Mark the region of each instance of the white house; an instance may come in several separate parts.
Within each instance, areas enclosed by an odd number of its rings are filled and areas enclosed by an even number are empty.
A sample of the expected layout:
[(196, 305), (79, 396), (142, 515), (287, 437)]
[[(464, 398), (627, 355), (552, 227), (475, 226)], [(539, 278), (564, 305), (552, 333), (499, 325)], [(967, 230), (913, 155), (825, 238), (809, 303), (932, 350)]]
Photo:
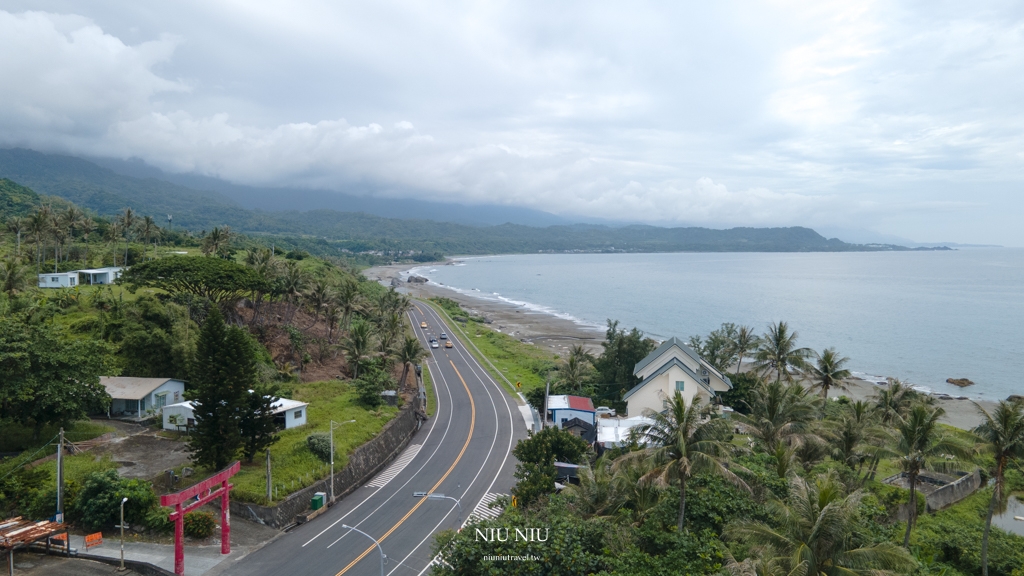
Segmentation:
[(97, 269), (88, 269), (78, 270), (77, 274), (81, 276), (81, 284), (88, 285), (102, 285), (113, 284), (123, 273), (124, 267), (106, 267)]
[(63, 288), (74, 287), (78, 285), (78, 272), (59, 272), (57, 273), (47, 273), (38, 275), (38, 288)]
[[(282, 429), (289, 429), (304, 425), (307, 421), (308, 403), (288, 399), (280, 398), (272, 405), (275, 423)], [(163, 421), (162, 428), (170, 430), (178, 430), (195, 425), (194, 414), (195, 403), (187, 401), (167, 406), (163, 410)]]
[(597, 441), (603, 448), (608, 449), (626, 446), (629, 441), (633, 428), (645, 424), (647, 425), (655, 423), (653, 419), (642, 416), (637, 416), (629, 418), (602, 418), (598, 420)]
[(697, 395), (707, 405), (717, 393), (730, 390), (732, 385), (728, 377), (702, 359), (688, 346), (677, 338), (673, 337), (666, 341), (636, 365), (634, 375), (641, 378), (641, 382), (622, 397), (627, 403), (627, 412), (630, 417), (642, 416), (647, 409), (656, 412), (664, 411), (664, 402), (671, 398), (676, 391), (680, 392), (689, 405)]
[(549, 421), (559, 428), (562, 428), (562, 424), (574, 418), (578, 418), (594, 426), (596, 421), (595, 411), (591, 398), (567, 395), (554, 395), (548, 397), (547, 409)]
[(183, 401), (184, 387), (184, 381), (166, 378), (121, 377), (101, 377), (100, 382), (106, 389), (112, 400), (108, 415), (142, 418), (149, 409), (158, 410), (166, 406)]

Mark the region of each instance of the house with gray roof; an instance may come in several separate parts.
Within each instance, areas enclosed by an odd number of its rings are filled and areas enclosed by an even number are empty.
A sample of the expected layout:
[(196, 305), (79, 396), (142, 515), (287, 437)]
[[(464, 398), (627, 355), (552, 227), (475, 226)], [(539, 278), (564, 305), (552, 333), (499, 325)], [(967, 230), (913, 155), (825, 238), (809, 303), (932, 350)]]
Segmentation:
[(182, 402), (185, 386), (184, 381), (170, 378), (116, 377), (101, 377), (100, 382), (105, 388), (112, 400), (107, 415), (131, 419), (143, 419), (149, 415), (149, 410), (157, 411), (166, 406)]
[(686, 344), (676, 337), (671, 337), (637, 364), (634, 370), (634, 375), (640, 378), (641, 382), (622, 397), (627, 403), (627, 412), (630, 417), (643, 416), (647, 411), (660, 412), (664, 410), (665, 402), (673, 396), (676, 391), (680, 392), (689, 404), (698, 395), (706, 405), (720, 392), (724, 392), (732, 389), (732, 384), (728, 377), (701, 358)]

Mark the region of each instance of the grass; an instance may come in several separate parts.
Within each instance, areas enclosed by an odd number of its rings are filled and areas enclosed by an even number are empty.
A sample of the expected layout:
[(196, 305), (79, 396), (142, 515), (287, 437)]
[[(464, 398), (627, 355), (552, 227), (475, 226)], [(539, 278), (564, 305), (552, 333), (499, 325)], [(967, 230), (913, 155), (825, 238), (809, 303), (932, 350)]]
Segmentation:
[(427, 401), (426, 412), (428, 416), (433, 416), (436, 410), (436, 400), (431, 377), (426, 365), (424, 364), (421, 371), (424, 385), (426, 392)]
[[(58, 435), (59, 429), (57, 425), (43, 427), (38, 439), (33, 439), (33, 428), (8, 422), (0, 426), (0, 452), (10, 452), (33, 451), (51, 440)], [(114, 430), (110, 426), (87, 420), (73, 422), (65, 431), (65, 440), (72, 442), (79, 442), (91, 439)], [(44, 450), (38, 457), (42, 457), (56, 452), (56, 443), (48, 451)]]
[[(329, 466), (311, 453), (306, 445), (306, 436), (316, 432), (329, 432), (329, 421), (342, 422), (353, 419), (357, 422), (336, 427), (334, 432), (335, 452), (335, 471), (341, 470), (347, 463), (349, 454), (356, 448), (373, 438), (397, 413), (397, 408), (384, 406), (377, 410), (370, 411), (358, 402), (356, 392), (350, 385), (337, 381), (293, 384), (291, 398), (309, 403), (306, 425), (281, 432), (279, 441), (271, 447), (272, 475), (273, 483), (277, 490), (277, 500), (283, 499), (286, 494), (313, 484), (329, 475)], [(265, 458), (257, 457), (253, 464), (243, 463), (242, 470), (232, 479), (235, 486), (233, 496), (241, 501), (266, 504)]]
[[(88, 453), (64, 457), (64, 464), (65, 481), (82, 483), (89, 474), (118, 468), (118, 464), (107, 455), (101, 457)], [(56, 480), (56, 458), (41, 464), (38, 469), (47, 471), (52, 482)]]
[[(458, 331), (467, 344), (470, 351), (491, 374), (501, 384), (511, 393), (522, 392), (545, 385), (545, 374), (556, 367), (557, 356), (537, 347), (523, 343), (505, 334), (495, 331), (485, 324), (472, 320), (462, 323), (453, 321), (447, 309), (434, 302), (425, 302), (446, 317), (453, 329)], [(519, 382), (522, 386), (521, 390), (516, 390), (509, 383)], [(462, 311), (462, 317), (469, 316)]]

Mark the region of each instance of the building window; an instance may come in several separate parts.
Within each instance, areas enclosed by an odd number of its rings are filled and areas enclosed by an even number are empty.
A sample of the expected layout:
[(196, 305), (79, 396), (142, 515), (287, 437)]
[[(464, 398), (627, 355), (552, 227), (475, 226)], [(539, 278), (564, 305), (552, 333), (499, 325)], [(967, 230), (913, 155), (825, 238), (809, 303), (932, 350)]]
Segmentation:
[(165, 392), (155, 395), (155, 401), (154, 408), (158, 409), (166, 406), (166, 404), (168, 393)]
[(293, 417), (296, 419), (298, 419), (302, 418), (303, 413), (302, 410), (298, 410), (294, 412)]
[(56, 277), (51, 277), (51, 282), (55, 282), (54, 283), (58, 282), (58, 278)]
[(177, 403), (179, 402), (180, 394), (178, 391), (175, 391), (174, 394), (174, 402)]
[(676, 381), (675, 383), (676, 391), (683, 392), (684, 390), (685, 382), (683, 381)]

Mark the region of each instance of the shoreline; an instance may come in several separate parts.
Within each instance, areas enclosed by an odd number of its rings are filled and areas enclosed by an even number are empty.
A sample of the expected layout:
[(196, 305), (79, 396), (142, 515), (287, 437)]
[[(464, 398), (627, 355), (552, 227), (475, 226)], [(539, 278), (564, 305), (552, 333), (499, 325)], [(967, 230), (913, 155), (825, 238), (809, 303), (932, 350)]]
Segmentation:
[[(457, 302), (471, 314), (489, 319), (491, 328), (514, 337), (524, 342), (546, 348), (563, 357), (572, 345), (581, 344), (595, 355), (602, 353), (605, 332), (603, 328), (588, 326), (543, 310), (500, 300), (484, 299), (435, 283), (409, 283), (404, 280), (411, 268), (452, 265), (454, 259), (445, 262), (390, 265), (368, 268), (362, 272), (369, 279), (392, 285), (396, 279), (398, 289), (413, 296), (422, 298), (445, 297)], [(992, 400), (968, 399), (964, 393), (956, 397), (928, 392), (947, 413), (939, 421), (963, 429), (969, 429), (981, 423), (982, 418), (976, 407), (976, 403), (991, 413), (997, 402)], [(831, 389), (828, 397), (833, 398), (845, 395), (853, 401), (870, 400), (878, 386), (876, 379), (868, 380), (858, 375), (846, 381), (847, 391)]]

